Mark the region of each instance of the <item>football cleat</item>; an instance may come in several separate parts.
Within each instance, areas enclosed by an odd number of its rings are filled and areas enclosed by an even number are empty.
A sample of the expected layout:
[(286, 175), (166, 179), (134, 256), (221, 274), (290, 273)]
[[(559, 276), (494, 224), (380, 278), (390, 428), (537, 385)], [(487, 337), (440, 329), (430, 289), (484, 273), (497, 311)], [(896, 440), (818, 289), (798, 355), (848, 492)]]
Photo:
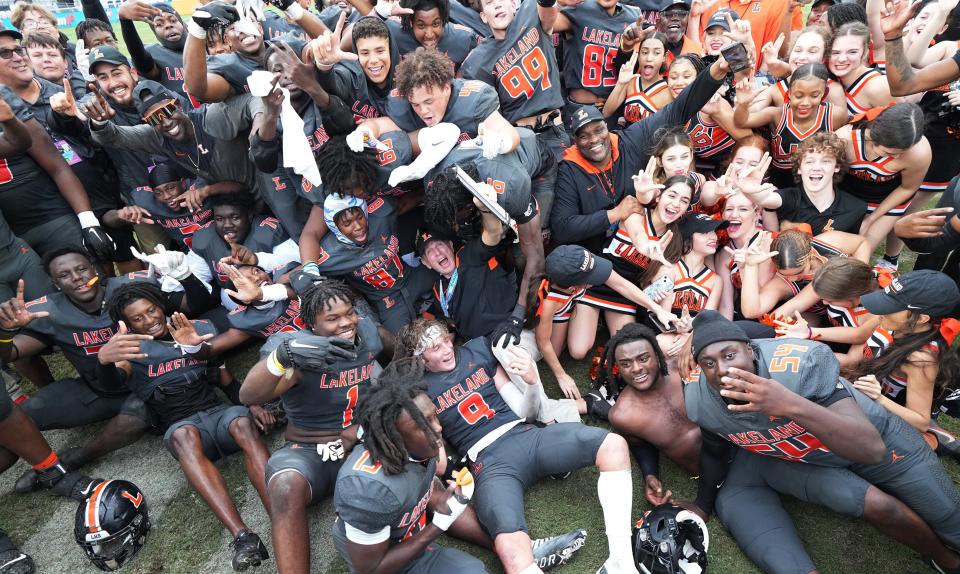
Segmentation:
[(546, 571), (566, 563), (571, 559), (573, 555), (583, 547), (587, 536), (587, 530), (579, 529), (561, 535), (533, 540), (531, 544), (536, 564), (541, 570)]
[(939, 456), (949, 456), (960, 461), (960, 439), (947, 432), (942, 429), (935, 427), (930, 427), (927, 432), (931, 433), (937, 439), (937, 445), (935, 451)]
[(30, 556), (20, 551), (4, 531), (0, 530), (0, 574), (33, 574), (35, 570), (34, 562)]
[(26, 494), (40, 489), (39, 474), (34, 468), (28, 468), (16, 481), (14, 487), (15, 492), (19, 494)]
[(268, 551), (257, 534), (248, 530), (242, 530), (229, 545), (233, 550), (232, 566), (235, 571), (244, 571), (250, 566), (259, 566), (262, 561), (269, 558)]

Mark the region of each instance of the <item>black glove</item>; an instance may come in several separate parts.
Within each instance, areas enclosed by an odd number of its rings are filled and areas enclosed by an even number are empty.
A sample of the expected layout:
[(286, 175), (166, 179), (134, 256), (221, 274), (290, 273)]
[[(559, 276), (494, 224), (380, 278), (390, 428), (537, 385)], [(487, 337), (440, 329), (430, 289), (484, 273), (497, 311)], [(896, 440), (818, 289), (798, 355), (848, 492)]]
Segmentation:
[(285, 368), (327, 367), (340, 360), (354, 360), (357, 356), (354, 350), (354, 343), (343, 338), (309, 335), (285, 340), (276, 350), (277, 361)]
[(86, 500), (98, 484), (102, 482), (102, 479), (93, 479), (76, 471), (66, 472), (62, 465), (59, 464), (51, 468), (43, 471), (38, 471), (38, 482), (40, 486), (47, 489), (53, 495), (72, 498), (78, 501)]
[(489, 339), (492, 347), (499, 346), (505, 349), (510, 345), (520, 342), (522, 329), (525, 322), (526, 310), (525, 306), (518, 304), (509, 317), (498, 325), (490, 334)]
[(314, 262), (307, 262), (300, 270), (296, 271), (290, 275), (290, 285), (298, 295), (301, 295), (308, 289), (316, 283), (327, 279), (320, 273), (318, 265)]
[(285, 11), (289, 6), (293, 4), (295, 0), (265, 0), (265, 3), (269, 4), (278, 8)]
[(195, 10), (192, 16), (192, 21), (203, 29), (207, 31), (220, 28), (225, 28), (239, 20), (239, 14), (234, 6), (221, 1), (214, 1), (206, 4)]
[(82, 237), (85, 248), (97, 258), (102, 261), (111, 261), (116, 251), (116, 245), (112, 237), (100, 226), (93, 226), (82, 229)]

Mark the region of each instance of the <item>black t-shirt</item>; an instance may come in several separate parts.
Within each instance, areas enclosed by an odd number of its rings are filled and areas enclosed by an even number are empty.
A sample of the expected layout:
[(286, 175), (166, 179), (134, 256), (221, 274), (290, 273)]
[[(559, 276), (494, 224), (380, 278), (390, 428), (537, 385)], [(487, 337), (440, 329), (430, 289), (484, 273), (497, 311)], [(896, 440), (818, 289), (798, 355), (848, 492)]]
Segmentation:
[(453, 320), (460, 335), (467, 340), (489, 335), (493, 329), (509, 316), (517, 302), (517, 276), (499, 264), (495, 256), (504, 250), (502, 245), (487, 246), (478, 238), (470, 241), (460, 249), (456, 256), (456, 283), (445, 313), (440, 301), (453, 279), (439, 278), (434, 284), (435, 310), (438, 316), (446, 316)]
[(779, 219), (799, 223), (810, 223), (814, 235), (831, 230), (842, 231), (857, 234), (867, 211), (867, 207), (865, 202), (841, 190), (835, 190), (835, 200), (827, 209), (821, 212), (814, 206), (805, 192), (801, 188), (792, 187), (776, 190), (782, 199), (782, 206), (776, 210)]

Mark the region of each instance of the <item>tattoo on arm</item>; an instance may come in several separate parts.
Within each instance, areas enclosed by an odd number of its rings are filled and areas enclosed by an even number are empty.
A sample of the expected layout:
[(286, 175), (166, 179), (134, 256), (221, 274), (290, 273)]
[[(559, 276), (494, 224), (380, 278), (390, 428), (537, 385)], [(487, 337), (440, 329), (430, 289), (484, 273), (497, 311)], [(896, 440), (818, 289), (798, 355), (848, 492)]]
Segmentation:
[(894, 42), (886, 42), (886, 59), (888, 64), (888, 68), (893, 68), (897, 74), (899, 82), (902, 83), (909, 81), (914, 75), (913, 69), (904, 52), (902, 39)]

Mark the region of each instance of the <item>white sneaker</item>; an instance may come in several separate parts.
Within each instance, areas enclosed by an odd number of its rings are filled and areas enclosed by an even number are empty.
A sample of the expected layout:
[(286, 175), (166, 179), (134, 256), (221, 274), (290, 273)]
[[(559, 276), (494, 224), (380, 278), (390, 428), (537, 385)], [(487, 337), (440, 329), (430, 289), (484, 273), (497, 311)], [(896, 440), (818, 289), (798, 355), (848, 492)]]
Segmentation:
[(898, 268), (898, 264), (894, 264), (883, 257), (881, 257), (875, 262), (874, 267), (881, 269), (886, 269), (893, 273), (897, 272)]
[(5, 386), (6, 391), (15, 404), (20, 405), (30, 397), (22, 391), (21, 384), (22, 379), (19, 374), (5, 366), (0, 367), (0, 376)]

